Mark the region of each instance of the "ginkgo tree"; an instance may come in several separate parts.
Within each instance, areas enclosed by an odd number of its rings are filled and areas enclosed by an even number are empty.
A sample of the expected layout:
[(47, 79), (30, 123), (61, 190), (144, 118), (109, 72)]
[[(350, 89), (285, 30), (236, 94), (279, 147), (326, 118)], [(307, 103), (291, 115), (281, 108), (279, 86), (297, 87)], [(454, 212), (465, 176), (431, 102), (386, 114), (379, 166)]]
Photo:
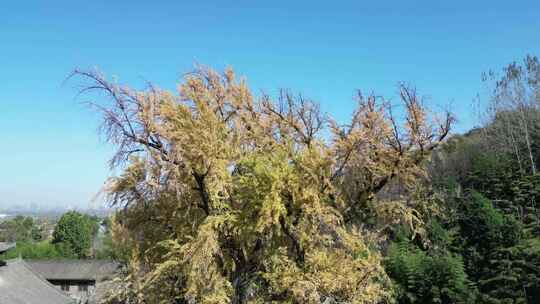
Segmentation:
[(374, 95), (366, 96), (358, 95), (356, 109), (349, 124), (343, 125), (324, 115), (317, 104), (301, 96), (283, 90), (275, 99), (268, 95), (254, 96), (244, 79), (238, 79), (230, 68), (221, 74), (207, 68), (199, 68), (186, 75), (175, 93), (153, 87), (139, 91), (109, 81), (98, 72), (75, 71), (85, 82), (85, 92), (97, 91), (106, 95), (90, 103), (103, 113), (102, 132), (118, 149), (110, 164), (121, 169), (121, 174), (111, 179), (106, 189), (112, 204), (121, 208), (115, 219), (124, 232), (122, 239), (132, 245), (130, 262), (120, 285), (109, 297), (109, 303), (379, 303), (392, 299), (391, 284), (382, 266), (377, 240), (377, 224), (403, 217), (413, 227), (419, 221), (405, 199), (379, 196), (389, 184), (396, 184), (405, 189), (412, 189), (423, 171), (422, 164), (431, 150), (447, 136), (454, 119), (448, 112), (440, 117), (427, 111), (414, 89), (400, 85), (401, 119), (389, 102)]

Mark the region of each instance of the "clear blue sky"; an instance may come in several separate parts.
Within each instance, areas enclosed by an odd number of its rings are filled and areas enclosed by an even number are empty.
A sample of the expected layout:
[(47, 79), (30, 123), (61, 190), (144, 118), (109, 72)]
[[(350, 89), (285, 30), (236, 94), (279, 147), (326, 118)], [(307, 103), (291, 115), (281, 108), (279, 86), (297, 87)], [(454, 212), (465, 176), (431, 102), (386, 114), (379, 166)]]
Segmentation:
[(0, 205), (29, 203), (86, 207), (110, 173), (106, 164), (112, 149), (100, 141), (96, 133), (98, 117), (77, 101), (75, 83), (62, 84), (71, 69), (97, 67), (109, 75), (116, 75), (120, 81), (140, 86), (145, 79), (165, 88), (174, 88), (179, 76), (198, 62), (221, 69), (229, 64), (247, 77), (252, 88), (270, 91), (280, 87), (292, 88), (320, 102), (324, 109), (343, 121), (353, 108), (352, 96), (355, 89), (371, 90), (389, 97), (395, 96), (397, 81), (406, 81), (416, 85), (421, 93), (431, 96), (434, 103), (443, 104), (453, 101), (453, 109), (460, 119), (457, 130), (464, 131), (475, 124), (470, 105), (474, 96), (482, 91), (481, 73), (491, 68), (496, 69), (529, 53), (540, 54), (540, 2), (533, 1), (223, 1), (27, 1), (5, 1), (0, 10), (0, 166)]

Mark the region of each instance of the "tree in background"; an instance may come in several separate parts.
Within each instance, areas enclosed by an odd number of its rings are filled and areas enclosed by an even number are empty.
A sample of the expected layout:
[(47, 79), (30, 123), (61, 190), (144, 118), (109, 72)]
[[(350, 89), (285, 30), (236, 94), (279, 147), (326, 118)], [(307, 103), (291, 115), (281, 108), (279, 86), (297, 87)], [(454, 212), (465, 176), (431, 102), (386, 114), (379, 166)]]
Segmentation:
[(484, 134), (495, 151), (506, 153), (513, 156), (519, 167), (520, 171), (536, 174), (540, 159), (536, 152), (540, 147), (540, 62), (536, 56), (527, 56), (521, 63), (513, 62), (504, 68), (502, 75), (494, 72), (489, 72), (484, 76), (484, 80), (490, 87), (492, 93), (485, 114), (487, 122)]
[(0, 223), (0, 241), (9, 242), (24, 242), (37, 241), (41, 240), (41, 233), (40, 229), (36, 224), (32, 217), (17, 216), (14, 218)]
[[(478, 287), (477, 303), (537, 303), (540, 299), (540, 259), (539, 216), (537, 204), (540, 198), (540, 180), (538, 176), (521, 169), (516, 157), (509, 151), (491, 149), (488, 138), (481, 136), (485, 130), (477, 130), (456, 140), (452, 139), (438, 152), (430, 171), (434, 182), (445, 194), (444, 203), (448, 210), (444, 219), (446, 231), (452, 231), (456, 236), (450, 251), (462, 257), (468, 279)], [(456, 162), (461, 162), (463, 170), (452, 170)], [(533, 150), (533, 157), (537, 157), (537, 152)]]
[(468, 277), (461, 257), (458, 253), (450, 252), (452, 238), (449, 232), (442, 227), (438, 222), (433, 221), (428, 228), (432, 244), (428, 250), (424, 250), (417, 245), (403, 229), (390, 245), (386, 261), (386, 268), (390, 276), (397, 283), (397, 302), (402, 304), (417, 303), (439, 303), (443, 304), (460, 303), (476, 303), (476, 291)]
[(528, 266), (517, 256), (516, 247), (523, 239), (521, 223), (512, 216), (503, 214), (493, 206), (492, 202), (477, 192), (473, 192), (464, 199), (461, 207), (459, 223), (461, 252), (465, 261), (467, 272), (472, 280), (476, 282), (483, 303), (508, 303), (519, 303), (526, 300), (523, 288), (524, 276)]
[(129, 236), (129, 232), (125, 229), (127, 228), (118, 222), (117, 216), (114, 215), (106, 218), (103, 223), (106, 229), (103, 241), (103, 248), (96, 253), (96, 258), (101, 259), (108, 259), (120, 262), (127, 265), (132, 254), (133, 247), (133, 243)]
[[(437, 119), (429, 116), (415, 90), (401, 85), (401, 101), (405, 108), (402, 126), (388, 102), (376, 96), (358, 96), (358, 106), (349, 125), (340, 125), (320, 113), (318, 105), (302, 97), (282, 91), (277, 102), (265, 95), (256, 100), (243, 80), (237, 80), (230, 69), (222, 75), (208, 69), (199, 69), (185, 77), (177, 95), (152, 87), (146, 91), (135, 91), (108, 81), (97, 73), (76, 72), (91, 82), (87, 90), (97, 90), (111, 99), (112, 104), (94, 103), (104, 114), (103, 129), (108, 139), (119, 147), (111, 165), (125, 164), (123, 173), (110, 181), (108, 189), (113, 205), (125, 207), (117, 215), (118, 223), (126, 230), (133, 247), (124, 287), (111, 296), (111, 302), (130, 303), (264, 303), (269, 302), (314, 303), (324, 302), (375, 303), (391, 297), (391, 290), (376, 245), (377, 228), (399, 218), (413, 226), (418, 225), (418, 219), (405, 200), (390, 200), (377, 197), (383, 188), (398, 179), (402, 189), (410, 190), (423, 171), (423, 160), (447, 135), (454, 118), (447, 114)], [(330, 137), (326, 139), (320, 135), (330, 120)], [(361, 218), (371, 220), (368, 227), (361, 224)]]
[(53, 233), (53, 238), (52, 243), (56, 245), (62, 256), (74, 256), (78, 258), (84, 258), (89, 256), (93, 239), (99, 227), (98, 221), (94, 218), (75, 211), (71, 211), (64, 214), (58, 222)]

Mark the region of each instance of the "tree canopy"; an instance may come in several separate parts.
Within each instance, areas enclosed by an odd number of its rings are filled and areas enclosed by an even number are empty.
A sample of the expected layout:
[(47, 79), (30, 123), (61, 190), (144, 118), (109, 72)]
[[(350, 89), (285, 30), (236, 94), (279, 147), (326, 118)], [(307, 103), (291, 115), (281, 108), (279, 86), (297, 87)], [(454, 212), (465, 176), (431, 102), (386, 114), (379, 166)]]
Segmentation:
[[(100, 73), (77, 71), (87, 82), (86, 91), (104, 92), (108, 101), (101, 99), (91, 103), (104, 114), (103, 133), (118, 149), (110, 164), (122, 168), (123, 173), (109, 181), (107, 190), (112, 204), (123, 207), (117, 218), (133, 247), (124, 287), (112, 295), (111, 302), (132, 303), (264, 303), (273, 302), (296, 303), (377, 303), (392, 298), (390, 282), (382, 266), (382, 258), (377, 248), (382, 229), (390, 222), (403, 222), (415, 230), (422, 219), (410, 207), (414, 202), (403, 199), (402, 193), (412, 192), (418, 178), (423, 176), (423, 160), (447, 136), (454, 119), (448, 112), (439, 117), (430, 114), (413, 88), (400, 85), (401, 119), (388, 101), (375, 95), (357, 95), (357, 107), (349, 124), (341, 124), (321, 112), (318, 105), (305, 97), (283, 90), (275, 100), (269, 95), (253, 96), (244, 79), (237, 79), (230, 68), (222, 74), (206, 68), (199, 68), (185, 76), (176, 94), (153, 87), (140, 91), (108, 81)], [(393, 185), (400, 185), (397, 194), (389, 190)]]
[(90, 253), (90, 250), (94, 237), (97, 232), (98, 226), (97, 220), (87, 215), (85, 215), (75, 211), (71, 211), (62, 215), (55, 228), (52, 242), (59, 249), (63, 256), (68, 256), (72, 255), (79, 258), (89, 257)]
[(244, 78), (238, 79), (230, 69), (221, 74), (203, 67), (185, 75), (177, 94), (154, 87), (138, 91), (110, 81), (97, 72), (74, 72), (86, 81), (84, 92), (102, 93), (91, 104), (103, 113), (102, 133), (118, 148), (110, 163), (121, 173), (109, 180), (106, 190), (111, 204), (119, 208), (109, 225), (106, 255), (127, 263), (119, 288), (109, 295), (107, 303), (486, 303), (536, 303), (540, 297), (540, 176), (537, 172), (540, 155), (536, 149), (540, 135), (538, 59), (529, 55), (522, 64), (511, 63), (499, 79), (493, 72), (483, 79), (493, 81), (484, 125), (446, 140), (454, 120), (450, 113), (431, 113), (412, 87), (399, 85), (399, 106), (377, 95), (356, 95), (357, 106), (349, 122), (341, 124), (322, 112), (316, 102), (282, 89), (277, 97), (252, 94)]
[(37, 241), (41, 239), (41, 232), (39, 228), (32, 217), (21, 216), (19, 215), (14, 218), (0, 223), (0, 241), (9, 242), (14, 242)]

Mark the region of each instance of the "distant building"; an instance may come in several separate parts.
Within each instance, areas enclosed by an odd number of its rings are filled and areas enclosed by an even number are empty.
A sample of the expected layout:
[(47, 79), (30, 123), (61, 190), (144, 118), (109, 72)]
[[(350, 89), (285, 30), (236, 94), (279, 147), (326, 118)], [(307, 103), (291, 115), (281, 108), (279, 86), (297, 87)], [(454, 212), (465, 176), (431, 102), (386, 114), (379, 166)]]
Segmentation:
[(96, 297), (96, 291), (103, 282), (109, 281), (119, 268), (118, 264), (109, 261), (97, 260), (30, 260), (26, 261), (30, 268), (44, 278), (58, 289), (68, 294), (80, 303), (93, 303), (92, 299)]

